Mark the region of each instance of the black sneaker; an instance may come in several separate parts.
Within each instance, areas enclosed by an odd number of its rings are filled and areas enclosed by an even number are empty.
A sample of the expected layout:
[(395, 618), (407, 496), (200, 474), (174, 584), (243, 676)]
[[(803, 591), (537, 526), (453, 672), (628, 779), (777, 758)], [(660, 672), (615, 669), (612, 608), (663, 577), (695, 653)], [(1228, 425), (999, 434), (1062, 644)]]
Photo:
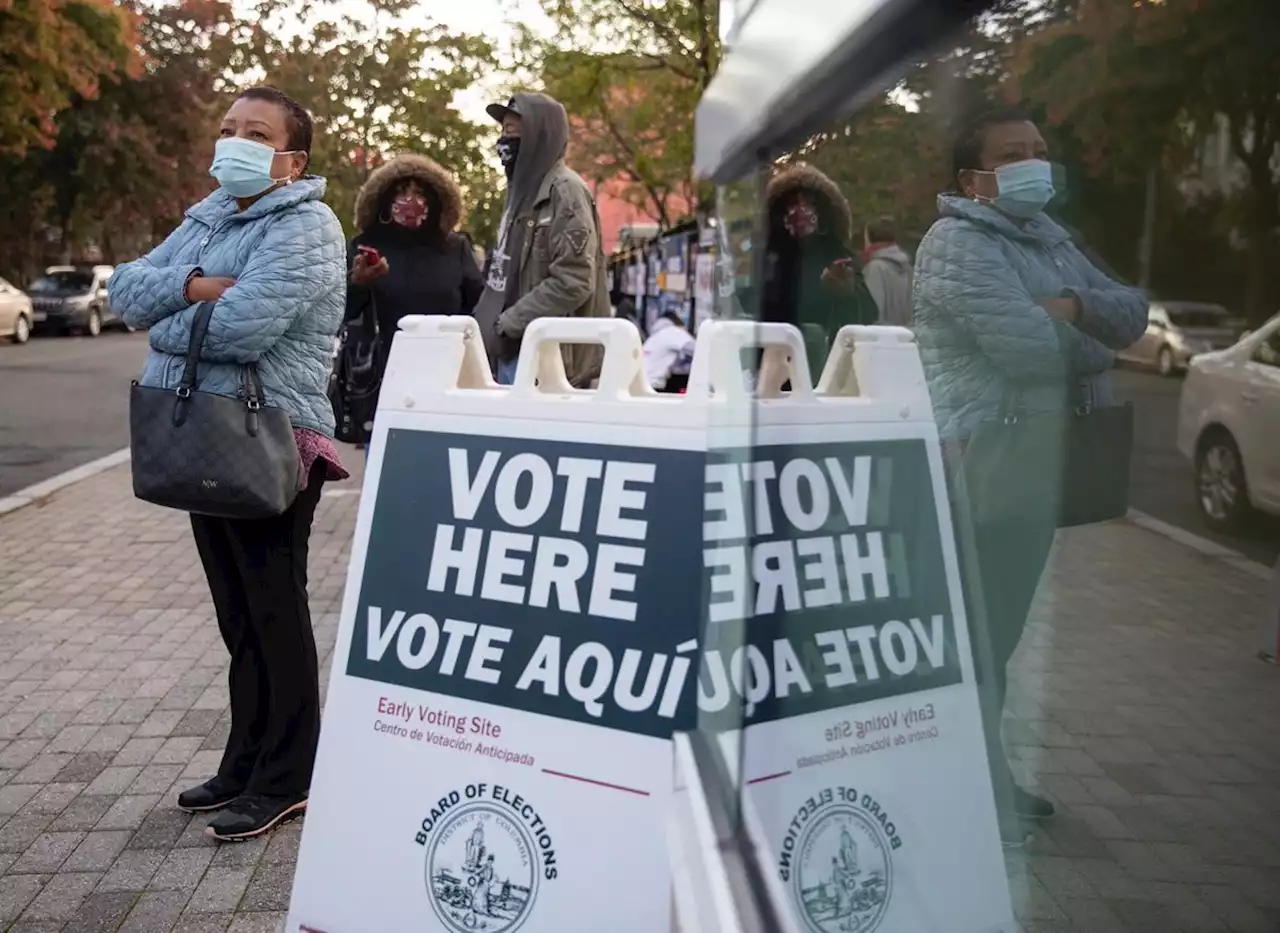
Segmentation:
[(1053, 818), (1057, 812), (1053, 803), (1031, 793), (1016, 785), (1012, 786), (1012, 801), (1014, 813), (1021, 818), (1040, 821)]
[(243, 791), (243, 786), (218, 775), (203, 784), (180, 793), (177, 799), (179, 808), (189, 813), (207, 812), (223, 808), (239, 797)]
[(221, 841), (240, 841), (261, 835), (283, 822), (302, 815), (307, 807), (307, 795), (295, 795), (282, 797), (253, 794), (244, 794), (210, 822), (205, 834)]

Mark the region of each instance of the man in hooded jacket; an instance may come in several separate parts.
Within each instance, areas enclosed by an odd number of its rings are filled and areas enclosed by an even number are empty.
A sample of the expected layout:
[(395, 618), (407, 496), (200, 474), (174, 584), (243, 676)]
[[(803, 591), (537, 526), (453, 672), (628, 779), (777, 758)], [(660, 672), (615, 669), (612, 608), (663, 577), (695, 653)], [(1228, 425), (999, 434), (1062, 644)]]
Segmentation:
[(912, 325), (912, 260), (897, 242), (896, 229), (892, 218), (882, 217), (864, 227), (863, 274), (867, 287), (879, 310), (878, 324), (908, 327)]
[[(486, 112), (503, 126), (497, 149), (509, 181), (506, 204), (497, 242), (486, 271), (486, 287), (475, 310), (493, 372), (500, 383), (511, 383), (525, 328), (540, 317), (606, 317), (610, 315), (607, 266), (597, 209), (586, 183), (564, 163), (569, 135), (569, 122), (562, 104), (543, 94), (517, 93), (508, 103), (490, 105)], [(570, 344), (562, 348), (567, 378), (575, 386), (586, 389), (599, 374), (601, 349), (594, 345)]]

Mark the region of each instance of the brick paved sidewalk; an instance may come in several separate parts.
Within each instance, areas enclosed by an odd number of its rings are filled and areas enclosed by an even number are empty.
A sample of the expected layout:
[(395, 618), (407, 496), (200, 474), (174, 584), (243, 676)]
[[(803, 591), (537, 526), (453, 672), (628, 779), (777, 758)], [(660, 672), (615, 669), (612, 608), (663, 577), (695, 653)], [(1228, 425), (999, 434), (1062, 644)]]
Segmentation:
[[(219, 847), (202, 835), (207, 817), (187, 817), (173, 804), (176, 790), (208, 777), (217, 764), (228, 727), (225, 659), (185, 517), (135, 502), (126, 465), (59, 492), (49, 501), (0, 518), (0, 931), (7, 933), (216, 933), (275, 933), (284, 919), (300, 827), (295, 822), (256, 842)], [(1016, 769), (1060, 803), (1062, 812), (1027, 851), (1008, 858), (1020, 921), (1026, 933), (1176, 933), (1182, 931), (1277, 933), (1280, 914), (1280, 670), (1252, 659), (1266, 584), (1141, 528), (1113, 525), (1064, 533), (1017, 665), (1008, 731)], [(312, 549), (312, 605), (324, 672), (331, 653), (358, 497), (356, 480), (332, 486), (320, 506)]]
[[(226, 660), (186, 516), (142, 504), (133, 498), (127, 464), (57, 493), (49, 502), (0, 518), (0, 932), (21, 933), (68, 931), (138, 933), (274, 933), (284, 922), (301, 825), (289, 824), (264, 839), (221, 847), (202, 834), (209, 818), (183, 814), (173, 800), (178, 790), (208, 778), (217, 767), (229, 726)], [(327, 487), (318, 510), (311, 546), (311, 605), (325, 682), (336, 629), (360, 487), (359, 477)], [(345, 464), (356, 473), (363, 457), (347, 449)]]

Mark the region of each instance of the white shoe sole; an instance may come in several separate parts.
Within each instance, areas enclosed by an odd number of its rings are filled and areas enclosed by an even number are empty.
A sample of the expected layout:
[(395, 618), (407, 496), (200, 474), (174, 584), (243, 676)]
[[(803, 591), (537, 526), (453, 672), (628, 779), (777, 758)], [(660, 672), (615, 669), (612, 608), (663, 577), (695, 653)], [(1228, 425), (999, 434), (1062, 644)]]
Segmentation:
[(229, 842), (244, 841), (264, 834), (287, 820), (301, 816), (307, 808), (307, 801), (303, 800), (287, 808), (263, 826), (247, 832), (231, 834), (218, 833), (210, 826), (206, 828), (205, 835), (218, 841)]

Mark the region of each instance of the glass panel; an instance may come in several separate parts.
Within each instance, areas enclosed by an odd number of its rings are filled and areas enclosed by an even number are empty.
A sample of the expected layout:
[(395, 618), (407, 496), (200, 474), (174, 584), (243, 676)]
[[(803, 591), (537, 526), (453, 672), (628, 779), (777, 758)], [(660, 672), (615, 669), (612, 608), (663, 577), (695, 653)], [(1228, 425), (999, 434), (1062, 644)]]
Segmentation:
[(1224, 327), (1229, 324), (1229, 316), (1226, 308), (1213, 305), (1188, 305), (1168, 304), (1167, 308), (1171, 322), (1176, 326), (1182, 328), (1215, 328)]
[(36, 293), (66, 292), (71, 293), (89, 291), (93, 281), (93, 276), (89, 273), (70, 271), (63, 271), (44, 276), (36, 280), (31, 286), (29, 291)]
[[(786, 805), (746, 782), (774, 777), (755, 767), (747, 730), (742, 796), (771, 825), (794, 817), (794, 832), (767, 850), (803, 930), (979, 933), (958, 918), (1002, 889), (974, 880), (989, 856), (1007, 882), (1016, 921), (979, 929), (1088, 931), (1275, 929), (1280, 922), (1279, 744), (1273, 711), (1280, 707), (1280, 680), (1257, 659), (1270, 571), (1280, 555), (1280, 479), (1273, 454), (1280, 388), (1243, 362), (1280, 363), (1277, 336), (1257, 333), (1280, 304), (1280, 71), (1280, 5), (1260, 0), (1231, 3), (1009, 0), (967, 23), (933, 56), (901, 65), (902, 80), (771, 163), (752, 226), (748, 181), (721, 192), (722, 225), (737, 261), (738, 301), (721, 312), (800, 326), (816, 374), (842, 325), (873, 322), (910, 328), (919, 351), (942, 449), (943, 542), (930, 541), (928, 469), (894, 453), (892, 490), (872, 474), (872, 501), (907, 518), (885, 525), (885, 561), (912, 576), (907, 599), (890, 576), (882, 603), (840, 590), (841, 648), (800, 662), (806, 675), (838, 670), (845, 686), (874, 681), (904, 690), (891, 704), (851, 685), (845, 707), (818, 714), (758, 703), (745, 723), (784, 720), (794, 734), (772, 771), (817, 774), (836, 796), (859, 788), (844, 816), (821, 823), (822, 798)], [(954, 552), (963, 592), (941, 652), (958, 651), (977, 682), (974, 729), (965, 732), (965, 705), (904, 686), (928, 661), (930, 606), (948, 604), (935, 550)], [(811, 610), (793, 606), (750, 621), (738, 636), (760, 646), (814, 627)], [(973, 863), (948, 863), (937, 854), (961, 834), (983, 839)], [(769, 456), (764, 402), (756, 403), (756, 460)], [(837, 551), (837, 575), (845, 581), (867, 554)], [(920, 797), (949, 794), (946, 809), (920, 809)]]
[(1261, 340), (1254, 355), (1254, 361), (1273, 367), (1280, 367), (1280, 326), (1273, 325), (1265, 339)]
[[(708, 559), (704, 601), (708, 614), (703, 648), (714, 661), (702, 671), (699, 706), (699, 729), (715, 737), (734, 785), (740, 783), (741, 732), (743, 711), (726, 679), (730, 659), (743, 644), (744, 630), (741, 615), (719, 609), (729, 597), (726, 576), (732, 569), (716, 561), (714, 548)], [(758, 316), (758, 283), (762, 251), (760, 229), (763, 175), (754, 175), (718, 190), (716, 227), (718, 244), (715, 278), (715, 317), (725, 320), (752, 320)], [(715, 490), (726, 475), (736, 476), (751, 458), (753, 435), (753, 407), (744, 395), (741, 400), (712, 408), (708, 442), (713, 449), (708, 470), (708, 488)], [(707, 522), (750, 525), (750, 503), (745, 504), (746, 514), (730, 516), (708, 504)], [(715, 539), (733, 540), (735, 535), (712, 530), (708, 535)], [(753, 379), (754, 370), (744, 369), (742, 376), (746, 385)]]

